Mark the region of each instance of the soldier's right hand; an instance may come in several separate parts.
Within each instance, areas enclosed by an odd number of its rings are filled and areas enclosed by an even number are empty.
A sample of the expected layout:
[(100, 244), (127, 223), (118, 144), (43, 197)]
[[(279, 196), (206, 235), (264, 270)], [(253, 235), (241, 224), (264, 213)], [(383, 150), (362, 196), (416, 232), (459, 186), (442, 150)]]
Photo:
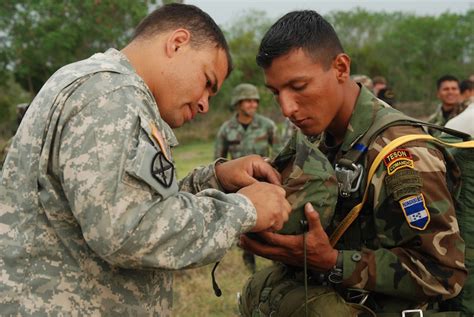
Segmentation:
[(291, 206), (285, 197), (285, 191), (282, 187), (272, 184), (264, 182), (256, 182), (239, 190), (238, 193), (244, 195), (251, 200), (257, 211), (257, 219), (255, 227), (250, 232), (271, 231), (275, 231), (280, 230), (288, 219), (291, 211)]

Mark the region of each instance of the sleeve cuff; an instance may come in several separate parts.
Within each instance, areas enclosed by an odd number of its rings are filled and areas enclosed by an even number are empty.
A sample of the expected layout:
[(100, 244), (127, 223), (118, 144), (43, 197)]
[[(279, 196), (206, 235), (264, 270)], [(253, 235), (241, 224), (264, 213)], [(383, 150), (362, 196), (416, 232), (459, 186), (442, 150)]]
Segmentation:
[(234, 194), (226, 194), (233, 196), (239, 200), (239, 203), (240, 207), (244, 210), (246, 215), (245, 219), (243, 219), (242, 224), (242, 231), (243, 233), (248, 232), (256, 225), (257, 218), (257, 214), (256, 209), (252, 202), (251, 203), (250, 199), (245, 196), (241, 194), (236, 193)]
[(213, 176), (212, 185), (215, 186), (214, 188), (219, 190), (225, 192), (225, 190), (219, 181), (219, 180), (216, 173), (216, 166), (223, 163), (228, 161), (227, 159), (223, 158), (217, 158), (212, 164), (211, 162)]
[(354, 271), (359, 263), (362, 259), (362, 253), (361, 251), (349, 250), (343, 250), (342, 255), (343, 253), (343, 281), (351, 277)]

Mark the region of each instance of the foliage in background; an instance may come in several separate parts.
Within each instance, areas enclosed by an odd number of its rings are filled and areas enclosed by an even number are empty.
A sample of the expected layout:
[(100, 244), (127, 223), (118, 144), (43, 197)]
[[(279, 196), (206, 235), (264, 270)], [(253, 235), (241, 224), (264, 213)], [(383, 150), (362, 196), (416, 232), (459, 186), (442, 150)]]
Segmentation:
[(17, 126), (17, 116), (16, 105), (20, 103), (29, 101), (29, 96), (10, 76), (5, 77), (2, 85), (0, 85), (0, 135), (5, 137), (2, 139), (6, 139), (11, 136), (14, 132)]
[[(5, 94), (0, 105), (0, 131), (5, 130), (4, 123), (14, 119), (11, 111), (17, 103), (25, 101), (22, 94), (11, 88), (14, 80), (33, 96), (54, 71), (65, 64), (88, 57), (93, 53), (104, 50), (109, 47), (122, 47), (129, 39), (133, 28), (148, 11), (163, 3), (186, 1), (160, 0), (64, 0), (61, 5), (52, 0), (5, 0), (0, 3), (0, 90)], [(385, 76), (396, 93), (398, 102), (417, 102), (418, 108), (398, 104), (404, 109), (417, 110), (408, 114), (424, 117), (431, 111), (435, 96), (435, 80), (448, 72), (464, 80), (474, 69), (474, 9), (468, 10), (465, 14), (446, 13), (436, 16), (420, 16), (404, 13), (371, 12), (361, 9), (348, 12), (332, 12), (325, 17), (335, 26), (346, 52), (352, 57), (352, 73), (366, 74), (371, 77), (379, 75)], [(221, 92), (211, 100), (211, 113), (176, 131), (185, 140), (208, 140), (213, 138), (218, 127), (230, 117), (229, 104), (231, 90), (239, 83), (248, 82), (257, 86), (261, 95), (261, 112), (280, 122), (281, 117), (278, 107), (269, 91), (265, 88), (263, 72), (255, 63), (255, 56), (264, 33), (274, 21), (261, 11), (249, 10), (239, 15), (223, 28), (229, 43), (235, 66), (234, 71), (222, 87)]]
[(435, 99), (436, 89), (435, 80), (445, 74), (451, 74), (461, 79), (467, 78), (474, 70), (474, 10), (469, 10), (465, 14), (445, 13), (438, 16), (420, 16), (398, 12), (393, 13), (373, 12), (359, 9), (348, 12), (335, 12), (326, 17), (334, 26), (346, 51), (352, 57), (352, 73), (365, 74), (371, 77), (379, 75), (386, 77), (396, 94), (399, 101), (422, 101), (429, 102)]
[(133, 29), (141, 19), (146, 15), (150, 1), (142, 0), (68, 0), (59, 2), (52, 0), (2, 0), (0, 15), (0, 25), (2, 41), (0, 41), (0, 63), (4, 74), (11, 69), (17, 82), (34, 97), (46, 80), (60, 67), (71, 62), (86, 58), (94, 53), (102, 51), (110, 47), (120, 48), (128, 41)]

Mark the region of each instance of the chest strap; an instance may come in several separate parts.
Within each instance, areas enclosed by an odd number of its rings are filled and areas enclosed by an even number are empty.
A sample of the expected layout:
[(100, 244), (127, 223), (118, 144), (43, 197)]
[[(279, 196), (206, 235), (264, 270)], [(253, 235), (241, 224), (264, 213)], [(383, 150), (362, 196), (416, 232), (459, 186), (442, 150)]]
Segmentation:
[(371, 183), (371, 181), (380, 163), (386, 155), (396, 148), (410, 141), (419, 140), (431, 141), (439, 144), (445, 146), (459, 148), (474, 148), (474, 141), (469, 141), (453, 143), (444, 142), (430, 135), (416, 134), (410, 134), (394, 139), (381, 150), (372, 163), (367, 176), (367, 182), (364, 190), (364, 194), (361, 202), (351, 209), (351, 210), (337, 227), (330, 237), (330, 242), (333, 248), (342, 236), (359, 215), (367, 199), (368, 193), (368, 189)]

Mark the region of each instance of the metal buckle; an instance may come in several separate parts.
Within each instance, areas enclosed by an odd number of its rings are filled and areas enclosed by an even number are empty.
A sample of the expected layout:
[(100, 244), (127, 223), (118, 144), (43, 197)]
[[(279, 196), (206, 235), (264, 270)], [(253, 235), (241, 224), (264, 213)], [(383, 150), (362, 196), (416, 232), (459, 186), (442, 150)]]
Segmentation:
[[(351, 169), (337, 164), (335, 166), (336, 177), (338, 181), (339, 192), (341, 196), (345, 198), (350, 197), (351, 193), (356, 192), (359, 188), (361, 184), (364, 169), (361, 164), (356, 165), (352, 162)], [(355, 185), (352, 184), (356, 181)]]
[(423, 317), (423, 311), (420, 309), (414, 309), (410, 310), (403, 310), (402, 313), (402, 317), (406, 317), (407, 316), (406, 314), (416, 313), (420, 314), (417, 316), (422, 317)]
[(370, 292), (366, 290), (362, 289), (358, 289), (348, 288), (350, 289), (346, 289), (346, 300), (349, 302), (353, 303), (357, 303), (361, 305), (364, 305), (368, 298), (370, 294)]

